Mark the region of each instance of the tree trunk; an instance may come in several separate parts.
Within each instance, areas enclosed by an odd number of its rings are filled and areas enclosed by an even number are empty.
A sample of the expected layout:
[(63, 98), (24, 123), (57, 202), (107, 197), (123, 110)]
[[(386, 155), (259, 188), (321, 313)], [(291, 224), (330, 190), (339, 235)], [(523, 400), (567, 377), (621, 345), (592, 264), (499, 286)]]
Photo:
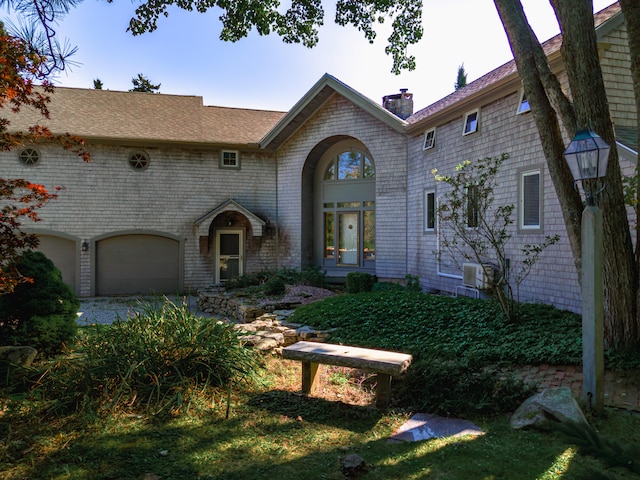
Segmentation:
[[(640, 3), (636, 0), (620, 0), (621, 9), (624, 15), (627, 31), (631, 62), (631, 69), (636, 105), (636, 114), (638, 134), (638, 139), (640, 139)], [(640, 237), (636, 236), (636, 271), (640, 273)], [(636, 333), (636, 343), (640, 344), (640, 310), (636, 315), (636, 323), (635, 327)], [(637, 292), (637, 305), (640, 305), (640, 288)], [(637, 214), (636, 219), (637, 224), (640, 220)], [(640, 232), (640, 226), (637, 231)]]
[[(581, 279), (581, 225), (582, 200), (573, 187), (573, 180), (563, 156), (565, 147), (558, 119), (558, 114), (572, 137), (577, 128), (593, 128), (611, 147), (616, 145), (598, 55), (591, 2), (587, 0), (551, 0), (563, 32), (563, 52), (574, 108), (567, 108), (568, 99), (558, 92), (559, 82), (550, 80), (554, 77), (544, 59), (541, 46), (527, 22), (520, 2), (511, 0), (494, 0), (509, 40), (514, 57), (537, 127), (551, 176), (560, 202), (575, 262)], [(598, 197), (598, 202), (602, 208), (604, 220), (603, 230), (605, 249), (604, 257), (605, 309), (605, 342), (613, 348), (636, 342), (636, 273), (628, 221), (626, 217), (619, 164), (616, 149), (612, 148), (605, 189)], [(554, 106), (550, 103), (549, 98), (554, 99)]]

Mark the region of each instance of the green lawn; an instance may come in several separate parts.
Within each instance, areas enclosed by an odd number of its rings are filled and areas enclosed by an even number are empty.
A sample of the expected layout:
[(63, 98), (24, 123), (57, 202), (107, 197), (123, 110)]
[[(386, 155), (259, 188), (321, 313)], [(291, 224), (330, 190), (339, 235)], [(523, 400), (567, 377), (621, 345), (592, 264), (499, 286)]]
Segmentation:
[[(227, 419), (227, 388), (218, 387), (183, 393), (193, 399), (189, 409), (164, 410), (162, 415), (151, 415), (130, 391), (125, 402), (114, 405), (107, 397), (76, 403), (72, 411), (62, 409), (60, 401), (37, 387), (26, 391), (0, 389), (0, 479), (244, 479), (341, 479), (340, 458), (355, 452), (369, 464), (365, 479), (581, 479), (631, 479), (640, 477), (624, 467), (611, 467), (597, 454), (580, 453), (572, 441), (557, 431), (513, 431), (509, 425), (510, 412), (494, 396), (518, 394), (518, 386), (495, 391), (496, 381), (477, 372), (493, 361), (527, 360), (535, 351), (557, 341), (570, 350), (565, 358), (556, 352), (558, 360), (569, 360), (579, 339), (565, 337), (579, 334), (579, 319), (572, 315), (536, 306), (534, 318), (523, 316), (519, 324), (506, 323), (490, 303), (394, 292), (390, 294), (364, 294), (340, 296), (299, 309), (296, 319), (314, 318), (317, 326), (339, 327), (332, 340), (409, 351), (418, 356), (417, 362), (428, 360), (439, 364), (432, 374), (394, 381), (392, 409), (383, 412), (370, 408), (371, 386), (364, 376), (337, 371), (323, 371), (322, 384), (325, 388), (312, 398), (300, 395), (300, 364), (267, 355), (259, 383), (233, 387)], [(407, 400), (426, 396), (459, 399), (447, 408), (460, 410), (486, 432), (484, 436), (451, 438), (410, 443), (390, 443), (387, 437), (418, 409)], [(640, 416), (609, 409), (602, 418), (590, 418), (591, 424), (604, 436), (614, 440), (625, 449), (640, 444)], [(50, 375), (66, 360), (62, 357), (38, 366)], [(434, 389), (424, 394), (411, 381), (427, 382)], [(477, 402), (495, 402), (486, 413)], [(438, 380), (448, 372), (448, 383)], [(463, 382), (453, 382), (454, 376), (462, 377)], [(479, 343), (489, 352), (483, 356)]]

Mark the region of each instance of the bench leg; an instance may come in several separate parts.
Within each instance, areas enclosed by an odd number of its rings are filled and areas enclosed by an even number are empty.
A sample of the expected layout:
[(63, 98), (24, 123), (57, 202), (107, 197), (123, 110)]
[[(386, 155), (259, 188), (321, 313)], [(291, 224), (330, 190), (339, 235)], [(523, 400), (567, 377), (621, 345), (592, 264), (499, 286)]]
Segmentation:
[(318, 383), (317, 378), (317, 373), (319, 364), (310, 362), (302, 361), (302, 391), (307, 394), (313, 393)]
[(384, 409), (388, 407), (390, 401), (390, 397), (391, 375), (379, 373), (377, 376), (376, 399), (376, 407), (380, 409)]

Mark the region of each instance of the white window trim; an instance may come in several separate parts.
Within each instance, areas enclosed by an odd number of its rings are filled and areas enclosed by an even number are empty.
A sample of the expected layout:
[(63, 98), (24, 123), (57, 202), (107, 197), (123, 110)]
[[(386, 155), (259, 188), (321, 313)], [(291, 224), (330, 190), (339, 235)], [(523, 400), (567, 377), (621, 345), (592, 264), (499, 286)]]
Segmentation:
[[(239, 151), (235, 150), (222, 150), (220, 154), (220, 161), (219, 166), (220, 168), (229, 169), (240, 169), (240, 155)], [(226, 153), (233, 153), (235, 156), (235, 160), (236, 160), (234, 165), (225, 165), (224, 162), (224, 157)]]
[[(480, 117), (480, 109), (476, 109), (466, 113), (464, 117), (463, 126), (463, 136), (470, 135), (479, 131)], [(469, 117), (476, 114), (475, 129), (467, 131), (467, 126)]]
[[(435, 127), (425, 131), (424, 136), (423, 146), (423, 150), (426, 150), (431, 149), (435, 147), (436, 135), (436, 129)], [(430, 133), (434, 134), (430, 137), (430, 142), (428, 142)]]
[[(436, 232), (437, 228), (437, 200), (436, 191), (434, 187), (429, 189), (425, 189), (423, 193), (423, 231), (426, 233), (432, 233)], [(433, 195), (433, 219), (434, 227), (432, 228), (428, 227), (429, 210), (428, 205), (429, 205), (428, 198), (429, 195)]]
[[(519, 97), (519, 99), (516, 112), (517, 115), (522, 115), (531, 112), (530, 105), (527, 100), (526, 99), (525, 94), (523, 89), (521, 89)], [(523, 101), (527, 101), (527, 108), (523, 109)]]
[[(536, 166), (520, 169), (518, 172), (518, 229), (527, 233), (542, 232), (543, 226), (543, 170), (542, 166)], [(538, 186), (538, 210), (539, 212), (537, 225), (524, 225), (524, 204), (525, 200), (524, 195), (524, 178), (531, 175), (538, 175), (539, 179)]]

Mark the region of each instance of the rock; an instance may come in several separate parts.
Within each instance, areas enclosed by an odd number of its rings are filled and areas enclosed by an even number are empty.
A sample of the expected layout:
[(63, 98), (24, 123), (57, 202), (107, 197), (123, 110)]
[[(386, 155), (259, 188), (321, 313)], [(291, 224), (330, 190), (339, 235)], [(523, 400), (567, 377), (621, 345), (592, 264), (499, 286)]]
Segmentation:
[(365, 474), (367, 470), (367, 465), (363, 458), (356, 454), (350, 454), (340, 459), (341, 469), (344, 476), (348, 478), (356, 478)]
[(30, 367), (37, 355), (37, 349), (27, 346), (2, 346), (0, 349), (0, 361), (4, 360), (16, 365), (23, 367)]
[(275, 348), (279, 346), (278, 342), (275, 339), (271, 338), (265, 338), (263, 337), (254, 345), (256, 349), (263, 351), (270, 350)]
[(575, 399), (573, 398), (569, 387), (557, 387), (545, 389), (526, 400), (514, 413), (511, 418), (511, 427), (515, 429), (519, 429), (532, 426), (542, 426), (547, 420), (545, 413), (552, 415), (559, 419), (566, 418), (581, 423), (588, 423), (583, 413)]

